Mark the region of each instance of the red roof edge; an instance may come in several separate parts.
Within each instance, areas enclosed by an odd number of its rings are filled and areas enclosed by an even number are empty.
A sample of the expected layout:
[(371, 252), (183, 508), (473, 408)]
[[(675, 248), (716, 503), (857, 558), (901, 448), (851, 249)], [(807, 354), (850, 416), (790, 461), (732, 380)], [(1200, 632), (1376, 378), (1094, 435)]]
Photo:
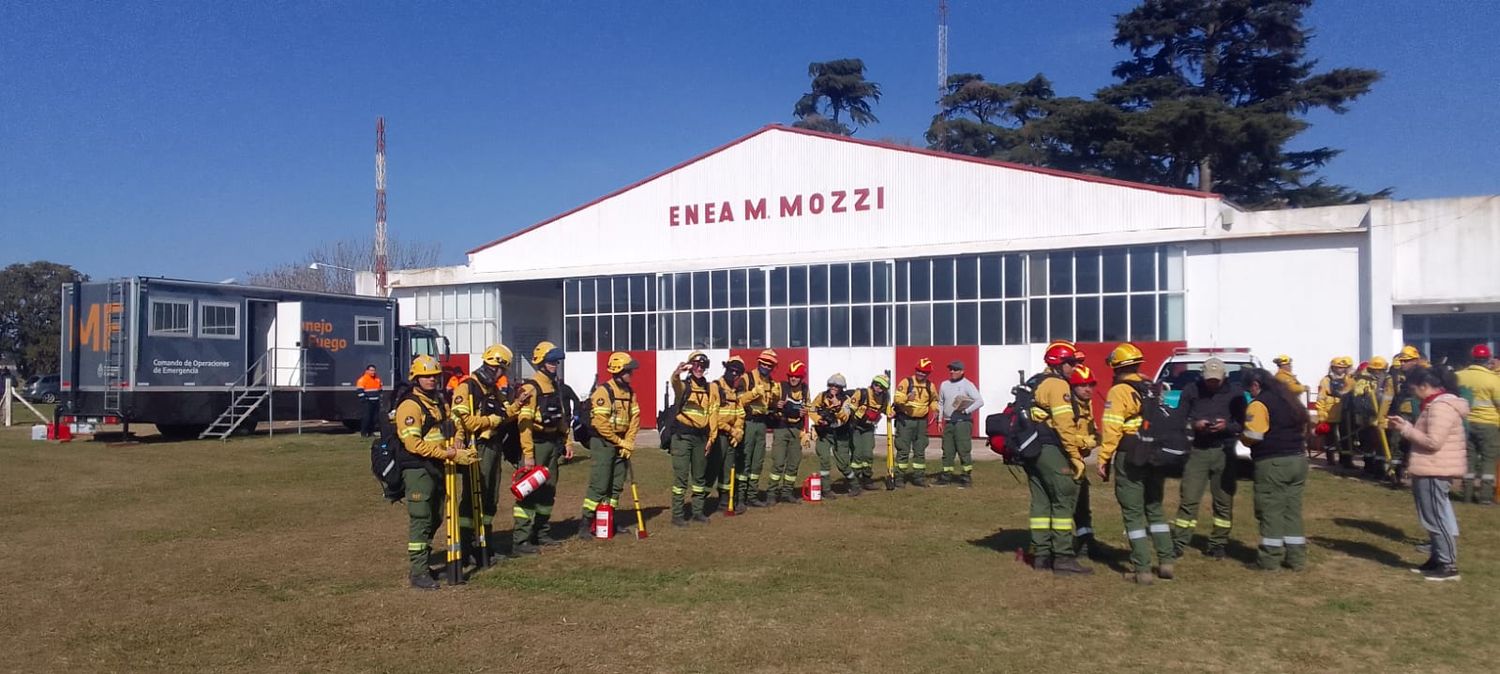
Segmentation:
[(769, 124), (720, 146), (561, 213), (469, 250), (466, 254), (474, 254), (517, 237), (691, 165), (716, 155), (769, 131), (775, 130), (913, 154), (960, 161), (1095, 183), (1174, 195), (1208, 199), (1222, 199), (1221, 195), (1188, 189), (1159, 186), (1093, 175), (955, 154), (886, 142), (875, 141), (777, 124)]

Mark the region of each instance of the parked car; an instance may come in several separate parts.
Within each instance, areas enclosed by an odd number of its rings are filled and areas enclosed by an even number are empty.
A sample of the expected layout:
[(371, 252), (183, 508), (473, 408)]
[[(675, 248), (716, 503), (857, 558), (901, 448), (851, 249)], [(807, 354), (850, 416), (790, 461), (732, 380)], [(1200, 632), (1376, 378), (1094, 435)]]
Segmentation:
[[(1225, 349), (1211, 348), (1205, 349), (1179, 348), (1163, 362), (1154, 379), (1163, 388), (1162, 401), (1175, 408), (1179, 402), (1182, 390), (1190, 384), (1201, 380), (1204, 361), (1215, 356), (1225, 364), (1227, 384), (1238, 384), (1242, 368), (1261, 368), (1261, 361), (1246, 349)], [(1236, 457), (1247, 462), (1250, 458), (1250, 450), (1242, 443), (1236, 442)]]
[(60, 396), (60, 374), (49, 374), (34, 378), (24, 390), (24, 395), (28, 401), (52, 404), (56, 403)]

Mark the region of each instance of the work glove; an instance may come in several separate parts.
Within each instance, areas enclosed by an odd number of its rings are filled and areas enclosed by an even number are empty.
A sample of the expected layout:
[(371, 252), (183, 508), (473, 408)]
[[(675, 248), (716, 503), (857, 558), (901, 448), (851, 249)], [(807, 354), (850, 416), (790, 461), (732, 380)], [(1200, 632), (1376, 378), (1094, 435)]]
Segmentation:
[(1075, 481), (1080, 481), (1084, 479), (1086, 468), (1085, 463), (1081, 457), (1074, 456), (1070, 456), (1069, 459), (1072, 470), (1072, 476)]
[(454, 460), (455, 464), (464, 466), (471, 465), (478, 462), (478, 453), (473, 447), (464, 447), (457, 450)]
[(731, 445), (739, 446), (743, 439), (743, 430), (736, 428), (730, 435)]
[(633, 450), (631, 447), (621, 446), (617, 450), (617, 454), (621, 459), (630, 460)]
[(485, 418), (491, 428), (498, 427), (502, 423), (503, 419), (501, 416), (495, 414), (491, 414), (485, 417)]
[(814, 443), (814, 441), (811, 433), (805, 431), (799, 434), (799, 443), (804, 450), (810, 449)]
[(1331, 427), (1329, 423), (1325, 422), (1320, 422), (1315, 428), (1315, 434), (1321, 436), (1328, 435), (1331, 431)]

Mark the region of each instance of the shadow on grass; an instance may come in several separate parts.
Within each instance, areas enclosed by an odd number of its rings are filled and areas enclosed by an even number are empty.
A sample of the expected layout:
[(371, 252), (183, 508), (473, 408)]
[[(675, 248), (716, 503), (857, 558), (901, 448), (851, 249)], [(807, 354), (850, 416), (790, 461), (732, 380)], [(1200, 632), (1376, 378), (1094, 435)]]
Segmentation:
[(1395, 568), (1406, 568), (1410, 565), (1402, 560), (1400, 556), (1382, 548), (1366, 543), (1326, 537), (1316, 536), (1309, 538), (1310, 542), (1321, 547), (1353, 557), (1379, 563), (1383, 565)]
[(1404, 530), (1384, 523), (1370, 520), (1346, 518), (1334, 518), (1333, 522), (1339, 526), (1358, 530), (1396, 542), (1407, 543), (1421, 542), (1410, 538), (1405, 534)]

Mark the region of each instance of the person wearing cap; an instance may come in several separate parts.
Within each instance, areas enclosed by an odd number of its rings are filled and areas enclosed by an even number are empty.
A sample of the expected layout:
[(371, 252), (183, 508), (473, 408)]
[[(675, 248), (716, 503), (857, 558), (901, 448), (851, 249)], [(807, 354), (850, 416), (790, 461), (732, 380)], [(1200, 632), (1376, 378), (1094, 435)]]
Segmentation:
[(1226, 364), (1215, 356), (1204, 361), (1201, 380), (1189, 383), (1182, 392), (1177, 406), (1186, 413), (1192, 437), (1191, 449), (1183, 470), (1177, 514), (1173, 522), (1174, 555), (1180, 557), (1189, 545), (1198, 524), (1199, 507), (1205, 488), (1211, 492), (1213, 525), (1204, 554), (1214, 560), (1224, 560), (1233, 524), (1233, 508), (1237, 487), (1235, 465), (1237, 439), (1242, 430), (1247, 403), (1243, 388), (1228, 381)]
[(1500, 377), (1487, 367), (1493, 356), (1488, 344), (1477, 344), (1471, 350), (1468, 365), (1456, 373), (1460, 394), (1471, 406), (1466, 418), (1468, 468), (1464, 475), (1463, 496), (1466, 502), (1493, 505), (1495, 500), (1496, 482), (1496, 462), (1500, 455)]
[(868, 387), (855, 390), (851, 396), (849, 403), (851, 410), (850, 422), (852, 453), (851, 467), (857, 476), (861, 487), (866, 490), (874, 489), (873, 472), (875, 437), (875, 429), (882, 415), (886, 413), (890, 402), (889, 392), (890, 384), (887, 374), (875, 375)]
[(745, 385), (741, 400), (745, 413), (744, 440), (742, 450), (745, 467), (737, 476), (737, 501), (742, 498), (751, 507), (763, 507), (769, 504), (761, 490), (761, 471), (766, 463), (767, 432), (771, 422), (770, 407), (775, 399), (776, 384), (772, 375), (778, 363), (778, 355), (774, 350), (766, 349), (759, 354), (755, 369), (746, 373), (744, 379)]
[[(1087, 458), (1100, 443), (1099, 434), (1094, 420), (1092, 405), (1098, 382), (1087, 366), (1080, 364), (1074, 367), (1068, 378), (1072, 393), (1072, 415), (1074, 430), (1070, 437), (1079, 440), (1078, 454), (1081, 459)], [(1073, 541), (1075, 556), (1093, 556), (1095, 544), (1090, 497), (1090, 482), (1086, 472), (1078, 481), (1078, 495), (1073, 517)]]
[(1342, 468), (1353, 468), (1352, 436), (1349, 429), (1344, 424), (1344, 398), (1349, 392), (1353, 383), (1350, 374), (1353, 364), (1352, 357), (1340, 356), (1330, 360), (1329, 372), (1319, 383), (1316, 405), (1317, 423), (1315, 430), (1330, 465), (1337, 461)]
[[(1425, 366), (1426, 362), (1416, 347), (1406, 344), (1392, 359), (1394, 366), (1391, 376), (1394, 393), (1390, 405), (1391, 415), (1405, 419), (1413, 423), (1419, 418), (1421, 403), (1406, 385), (1406, 377), (1418, 368)], [(1403, 484), (1409, 462), (1411, 447), (1410, 442), (1393, 428), (1388, 425), (1387, 439), (1392, 451), (1390, 486), (1399, 489)]]
[(715, 382), (719, 398), (719, 424), (717, 441), (709, 455), (709, 481), (716, 483), (719, 508), (728, 509), (730, 505), (730, 491), (732, 483), (738, 489), (733, 507), (736, 514), (744, 512), (746, 493), (744, 489), (746, 467), (742, 450), (745, 428), (745, 412), (742, 401), (749, 394), (744, 379), (745, 364), (739, 356), (733, 356), (723, 364), (724, 371), (721, 378)]
[(591, 436), (588, 443), (592, 459), (590, 480), (583, 502), (579, 538), (592, 539), (595, 511), (602, 502), (617, 510), (628, 465), (640, 426), (640, 405), (630, 383), (639, 363), (623, 351), (610, 354), (605, 366), (610, 378), (596, 386), (589, 396)]
[(901, 380), (896, 386), (893, 396), (893, 407), (896, 413), (895, 427), (896, 467), (903, 477), (895, 483), (900, 488), (904, 480), (918, 487), (926, 487), (925, 472), (925, 456), (928, 443), (927, 428), (929, 421), (939, 413), (939, 408), (935, 390), (929, 379), (933, 365), (931, 358), (919, 358), (912, 375)]
[(938, 407), (942, 415), (939, 421), (942, 432), (942, 470), (937, 479), (939, 485), (955, 483), (962, 489), (972, 485), (972, 415), (985, 404), (976, 385), (965, 377), (965, 366), (961, 360), (953, 360), (948, 364), (949, 378), (940, 385), (938, 395)]
[(806, 408), (811, 396), (806, 380), (806, 364), (799, 360), (793, 360), (788, 367), (786, 381), (774, 383), (770, 409), (773, 430), (771, 452), (772, 469), (769, 477), (768, 498), (772, 502), (799, 503), (797, 481), (803, 449), (802, 440), (807, 431), (807, 417)]
[(1276, 365), (1277, 369), (1275, 374), (1275, 378), (1283, 382), (1294, 394), (1301, 395), (1305, 393), (1307, 389), (1297, 378), (1293, 371), (1292, 358), (1288, 355), (1282, 354), (1275, 357), (1272, 362)]
[(1389, 468), (1386, 462), (1388, 435), (1387, 420), (1395, 393), (1395, 386), (1386, 358), (1374, 355), (1354, 378), (1348, 403), (1350, 407), (1349, 418), (1353, 424), (1352, 432), (1357, 443), (1364, 462), (1362, 469), (1366, 476), (1377, 480), (1384, 479)]
[(848, 424), (852, 411), (850, 407), (846, 380), (842, 374), (836, 373), (827, 380), (827, 389), (817, 394), (814, 398), (808, 412), (809, 422), (816, 438), (815, 450), (820, 466), (820, 472), (824, 488), (821, 495), (825, 500), (834, 498), (832, 483), (832, 469), (836, 466), (846, 482), (847, 493), (851, 496), (858, 496), (862, 490), (851, 466), (851, 450), (852, 440)]
[(710, 478), (708, 458), (719, 431), (719, 390), (705, 378), (710, 359), (701, 352), (693, 352), (686, 362), (679, 364), (670, 380), (674, 400), (681, 401), (669, 447), (673, 465), (674, 480), (671, 493), (672, 525), (681, 527), (687, 526), (689, 519), (687, 492), (691, 489), (691, 520), (707, 524), (706, 499)]

